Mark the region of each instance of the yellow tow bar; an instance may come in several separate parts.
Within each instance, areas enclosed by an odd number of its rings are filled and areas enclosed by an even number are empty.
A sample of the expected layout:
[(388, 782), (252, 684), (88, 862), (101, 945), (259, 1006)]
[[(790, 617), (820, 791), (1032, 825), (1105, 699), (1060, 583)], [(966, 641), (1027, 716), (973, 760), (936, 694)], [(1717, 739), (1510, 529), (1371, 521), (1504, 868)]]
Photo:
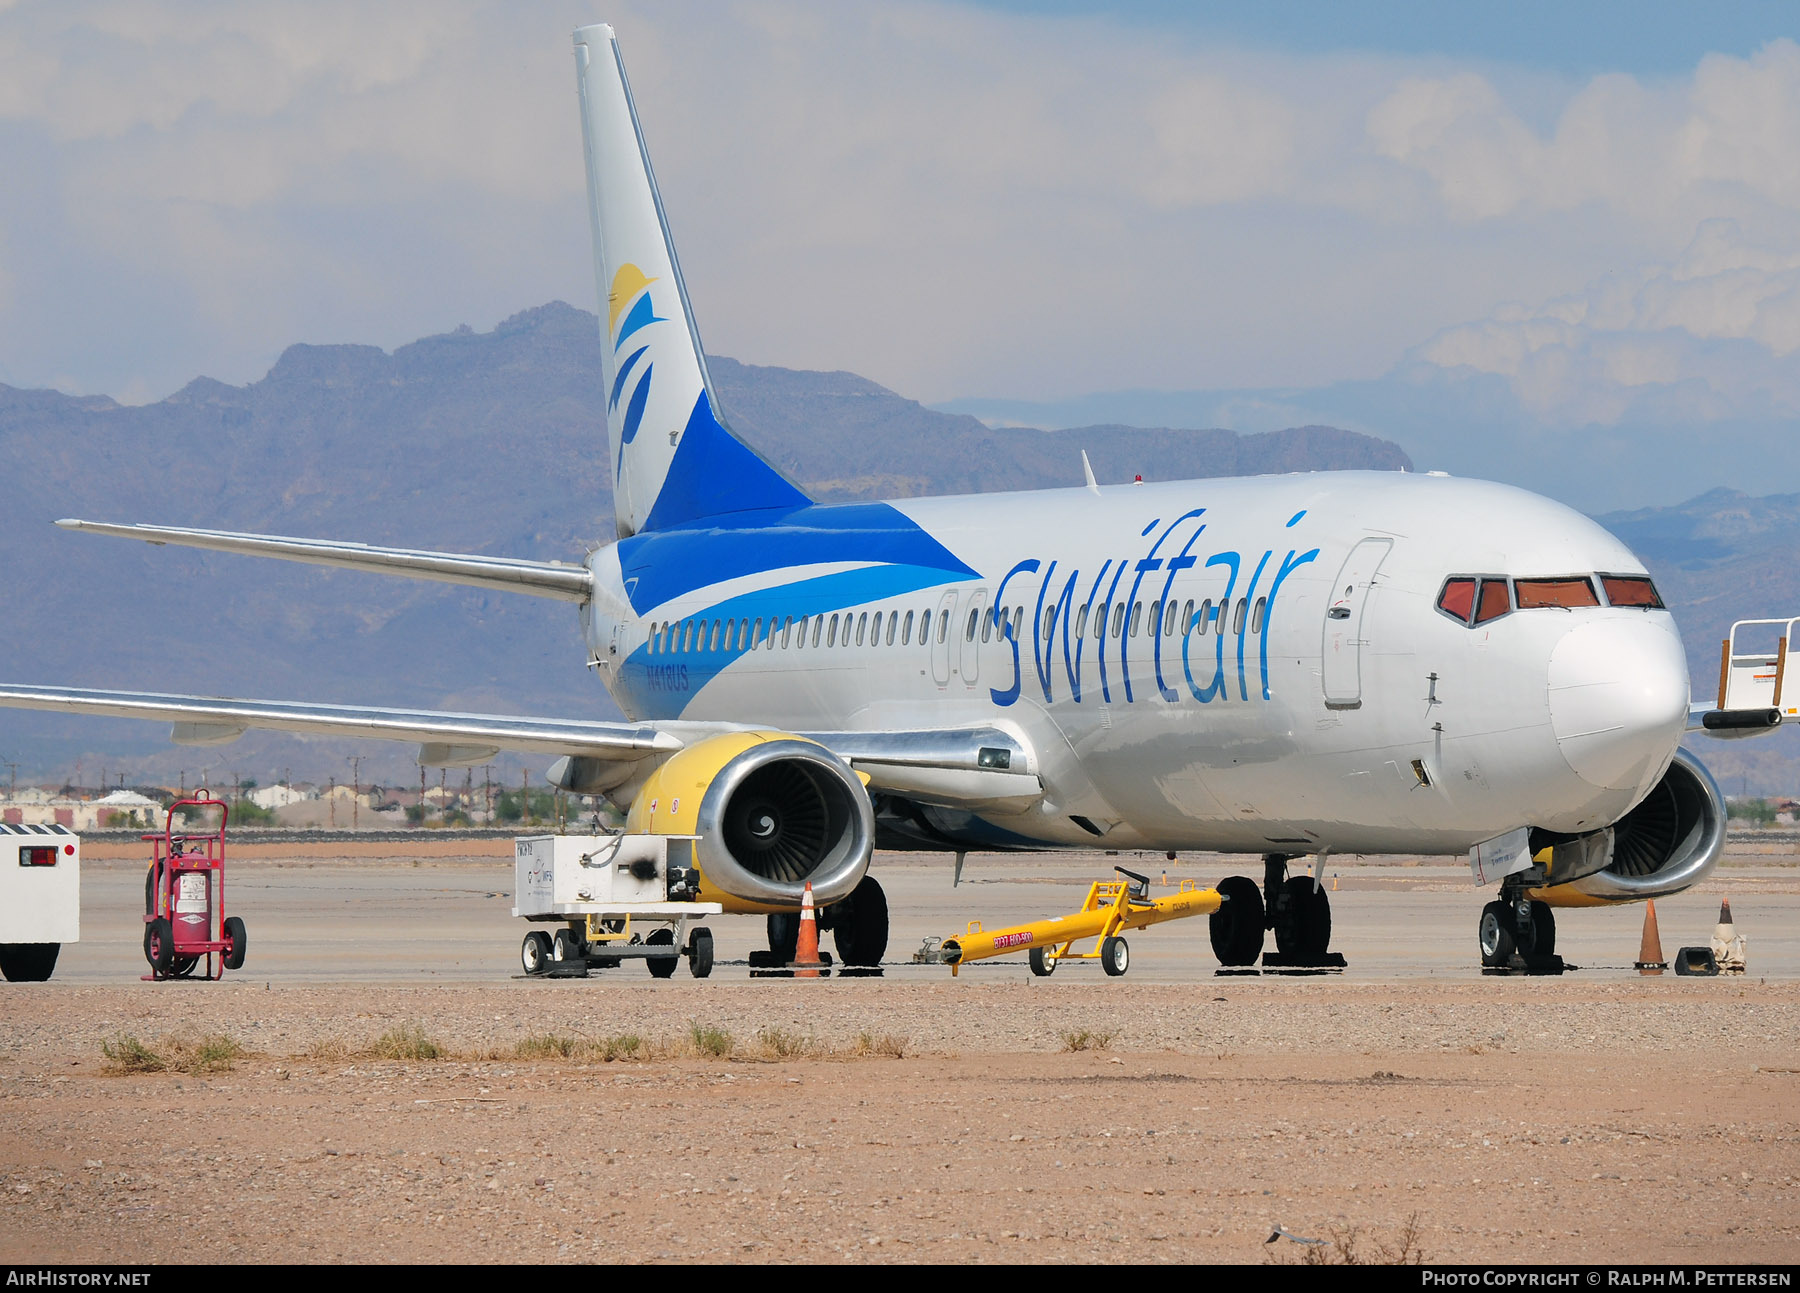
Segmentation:
[[(1030, 952), (1033, 973), (1048, 976), (1061, 959), (1099, 959), (1108, 976), (1125, 974), (1130, 954), (1121, 932), (1188, 917), (1218, 912), (1224, 899), (1215, 888), (1200, 888), (1194, 880), (1183, 880), (1177, 892), (1156, 898), (1149, 897), (1149, 878), (1115, 867), (1124, 879), (1094, 882), (1080, 911), (1067, 915), (992, 931), (983, 930), (979, 921), (970, 921), (966, 934), (942, 940), (941, 957), (956, 976), (961, 964), (1024, 950)], [(1074, 952), (1074, 943), (1091, 938), (1098, 940), (1091, 951)]]

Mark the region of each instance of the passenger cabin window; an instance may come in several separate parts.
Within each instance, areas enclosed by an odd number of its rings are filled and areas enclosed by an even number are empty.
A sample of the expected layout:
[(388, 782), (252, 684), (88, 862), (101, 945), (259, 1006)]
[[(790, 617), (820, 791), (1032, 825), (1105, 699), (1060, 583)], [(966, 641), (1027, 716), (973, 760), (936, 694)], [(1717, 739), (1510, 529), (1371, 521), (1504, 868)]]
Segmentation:
[(1602, 575), (1600, 577), (1609, 605), (1615, 607), (1632, 607), (1646, 609), (1666, 609), (1651, 580), (1647, 577)]
[(1267, 597), (1260, 597), (1255, 604), (1251, 625), (1252, 634), (1260, 634), (1264, 627), (1267, 605)]
[(1515, 580), (1515, 586), (1519, 609), (1559, 608), (1564, 609), (1598, 606), (1599, 601), (1590, 578), (1572, 577)]

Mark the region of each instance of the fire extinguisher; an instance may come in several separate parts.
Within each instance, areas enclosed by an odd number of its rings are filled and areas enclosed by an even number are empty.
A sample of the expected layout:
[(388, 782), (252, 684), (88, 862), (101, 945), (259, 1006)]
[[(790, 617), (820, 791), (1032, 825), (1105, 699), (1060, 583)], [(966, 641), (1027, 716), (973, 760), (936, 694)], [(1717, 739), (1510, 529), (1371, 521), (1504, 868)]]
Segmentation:
[(207, 943), (210, 939), (212, 922), (210, 870), (181, 870), (174, 875), (175, 889), (172, 916), (174, 949), (181, 953), (187, 945)]

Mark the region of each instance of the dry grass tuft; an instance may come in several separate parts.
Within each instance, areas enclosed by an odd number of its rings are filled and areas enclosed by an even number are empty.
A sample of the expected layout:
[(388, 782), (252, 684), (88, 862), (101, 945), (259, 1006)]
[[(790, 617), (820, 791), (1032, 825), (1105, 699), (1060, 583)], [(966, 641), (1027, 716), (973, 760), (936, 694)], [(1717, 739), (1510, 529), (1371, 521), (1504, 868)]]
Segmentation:
[(903, 1058), (909, 1043), (909, 1038), (888, 1034), (874, 1034), (864, 1030), (857, 1037), (852, 1053), (860, 1057), (871, 1057), (878, 1056), (896, 1059)]
[(165, 1058), (144, 1044), (134, 1035), (121, 1034), (116, 1038), (100, 1043), (107, 1072), (118, 1074), (161, 1072), (168, 1067)]
[(513, 1047), (512, 1058), (523, 1060), (582, 1058), (592, 1045), (584, 1039), (556, 1034), (541, 1034), (525, 1037)]
[(1117, 1036), (1116, 1030), (1091, 1030), (1086, 1028), (1063, 1030), (1061, 1038), (1065, 1052), (1098, 1051), (1108, 1050)]
[(822, 1052), (813, 1037), (769, 1025), (758, 1032), (758, 1041), (762, 1054), (769, 1059), (788, 1059), (817, 1055)]
[(195, 1074), (205, 1074), (230, 1071), (236, 1061), (248, 1053), (235, 1039), (224, 1033), (210, 1033), (198, 1036), (178, 1035), (161, 1039), (159, 1049), (154, 1049), (133, 1035), (122, 1034), (101, 1044), (105, 1071), (115, 1074), (147, 1073), (167, 1071)]
[(421, 1024), (415, 1022), (395, 1026), (378, 1037), (366, 1052), (374, 1058), (397, 1060), (434, 1060), (446, 1057), (444, 1049), (426, 1034)]
[[(1334, 1227), (1331, 1238), (1323, 1244), (1284, 1246), (1282, 1256), (1276, 1257), (1272, 1249), (1268, 1255), (1270, 1264), (1314, 1266), (1386, 1266), (1423, 1265), (1424, 1259), (1420, 1239), (1419, 1213), (1414, 1212), (1403, 1223), (1397, 1235), (1387, 1240), (1375, 1239), (1364, 1234), (1360, 1227)], [(1290, 1259), (1298, 1248), (1297, 1257)]]
[(696, 1021), (689, 1021), (689, 1043), (694, 1053), (702, 1057), (723, 1058), (732, 1054), (733, 1041), (729, 1031), (714, 1025), (704, 1025)]

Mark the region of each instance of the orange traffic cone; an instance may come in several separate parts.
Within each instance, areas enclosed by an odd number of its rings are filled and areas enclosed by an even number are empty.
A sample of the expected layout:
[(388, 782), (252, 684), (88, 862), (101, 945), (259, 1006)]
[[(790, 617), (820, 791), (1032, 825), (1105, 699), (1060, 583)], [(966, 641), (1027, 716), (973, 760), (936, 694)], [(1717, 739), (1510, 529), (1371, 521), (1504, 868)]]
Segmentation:
[(1667, 967), (1667, 963), (1663, 958), (1658, 924), (1653, 900), (1647, 902), (1639, 955), (1635, 968), (1644, 976), (1661, 975)]
[(804, 889), (794, 965), (796, 977), (809, 978), (818, 978), (823, 964), (820, 957), (818, 933), (811, 885), (807, 882)]

